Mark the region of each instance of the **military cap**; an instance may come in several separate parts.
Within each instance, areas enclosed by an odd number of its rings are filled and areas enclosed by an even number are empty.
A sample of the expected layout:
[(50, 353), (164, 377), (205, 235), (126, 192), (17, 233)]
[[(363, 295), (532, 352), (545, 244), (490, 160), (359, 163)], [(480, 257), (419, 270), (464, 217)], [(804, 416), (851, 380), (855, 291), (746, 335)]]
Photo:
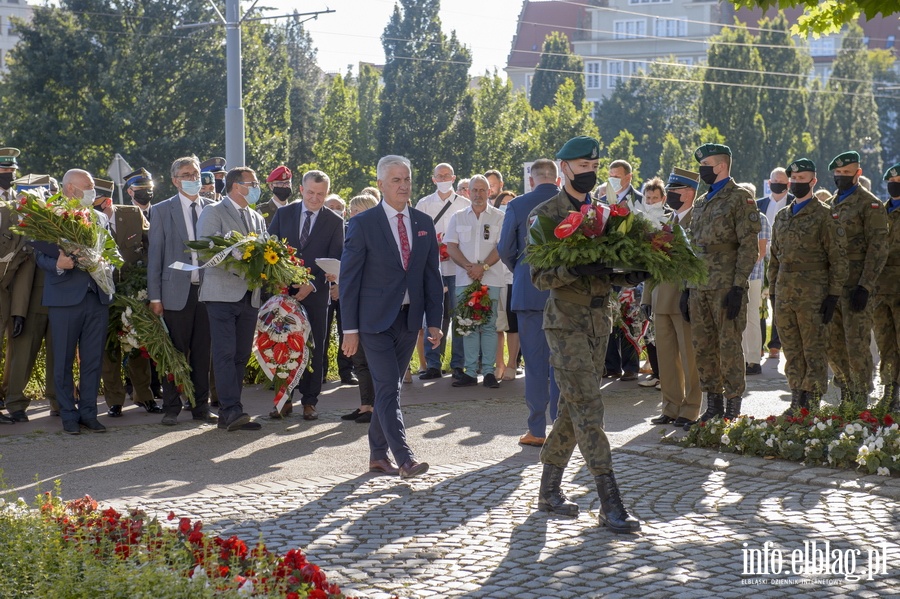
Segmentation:
[(124, 189), (135, 188), (153, 188), (153, 183), (151, 174), (143, 168), (140, 168), (124, 176)]
[(728, 146), (720, 144), (707, 143), (700, 146), (695, 150), (694, 155), (698, 163), (709, 156), (718, 155), (723, 155), (732, 156), (732, 152)]
[(273, 170), (268, 176), (266, 180), (267, 183), (272, 183), (278, 181), (287, 181), (292, 179), (292, 173), (289, 168), (284, 165), (280, 165)]
[(14, 148), (6, 147), (4, 148), (0, 148), (0, 168), (18, 168), (18, 164), (16, 159), (20, 154), (20, 150)]
[(859, 153), (855, 151), (847, 151), (836, 156), (829, 165), (828, 170), (834, 170), (837, 168), (845, 166), (854, 163), (860, 163), (860, 158)]
[(226, 172), (226, 162), (225, 158), (219, 157), (214, 157), (200, 163), (200, 168), (201, 172)]
[(22, 191), (42, 188), (48, 190), (49, 192), (51, 184), (49, 175), (33, 174), (29, 174), (14, 180), (13, 183), (17, 191)]
[(201, 185), (210, 185), (214, 184), (215, 178), (212, 172), (201, 172)]
[(556, 153), (556, 158), (562, 160), (589, 159), (599, 159), (599, 154), (600, 146), (598, 140), (587, 136), (578, 136), (568, 140), (560, 150)]
[(112, 197), (115, 187), (113, 181), (96, 178), (94, 180), (95, 189), (97, 198), (104, 197)]
[(690, 187), (696, 190), (699, 185), (699, 173), (677, 167), (673, 167), (672, 173), (670, 173), (666, 187), (668, 189), (676, 189)]
[(813, 161), (807, 158), (800, 158), (795, 160), (787, 167), (786, 174), (789, 178), (793, 173), (806, 172), (816, 172), (816, 166)]
[(886, 181), (893, 177), (900, 176), (900, 162), (887, 169), (882, 179)]

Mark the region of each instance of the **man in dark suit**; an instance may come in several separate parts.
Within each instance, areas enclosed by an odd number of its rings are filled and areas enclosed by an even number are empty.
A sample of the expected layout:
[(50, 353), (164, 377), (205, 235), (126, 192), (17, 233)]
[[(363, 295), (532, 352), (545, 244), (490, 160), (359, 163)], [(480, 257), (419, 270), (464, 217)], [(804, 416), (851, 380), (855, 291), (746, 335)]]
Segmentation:
[(546, 415), (548, 407), (551, 421), (556, 419), (559, 393), (549, 362), (549, 348), (543, 329), (543, 311), (551, 292), (538, 290), (531, 281), (530, 266), (523, 260), (529, 228), (529, 213), (540, 204), (556, 196), (559, 192), (558, 182), (559, 178), (556, 163), (548, 159), (539, 159), (533, 163), (530, 173), (532, 191), (512, 200), (507, 206), (498, 248), (501, 260), (513, 273), (511, 307), (517, 314), (522, 352), (525, 363), (525, 400), (529, 409), (528, 430), (519, 440), (520, 445), (542, 446), (546, 436)]
[[(439, 266), (439, 251), (432, 218), (408, 206), (412, 187), (410, 162), (404, 157), (391, 155), (380, 158), (377, 168), (377, 184), (385, 200), (378, 206), (351, 218), (341, 260), (340, 285), (340, 301), (344, 331), (343, 353), (354, 356), (361, 341), (366, 354), (375, 389), (375, 406), (369, 429), (370, 471), (410, 478), (427, 472), (429, 464), (417, 462), (407, 442), (400, 404), (401, 379), (408, 366), (423, 320), (428, 328), (428, 341), (434, 348), (440, 344), (443, 307), (443, 282)], [(395, 467), (388, 455), (389, 449), (399, 467)]]
[[(192, 409), (193, 420), (216, 422), (216, 418), (209, 413), (210, 329), (206, 308), (199, 300), (200, 272), (190, 272), (169, 268), (174, 261), (198, 265), (197, 254), (187, 248), (186, 241), (198, 239), (197, 224), (204, 208), (213, 202), (200, 196), (200, 169), (198, 160), (194, 155), (174, 160), (171, 169), (172, 182), (178, 191), (176, 195), (154, 206), (150, 233), (148, 257), (148, 292), (151, 310), (164, 318), (174, 347), (186, 356), (191, 367), (191, 377), (194, 387), (195, 405)], [(163, 424), (169, 426), (177, 424), (177, 417), (183, 406), (175, 384), (163, 377)]]
[[(244, 413), (241, 401), (242, 384), (247, 363), (250, 356), (260, 303), (261, 289), (249, 291), (246, 279), (222, 265), (204, 269), (199, 298), (206, 306), (209, 321), (212, 345), (212, 361), (218, 388), (219, 408), (219, 428), (229, 431), (244, 430), (259, 430), (262, 426), (257, 422), (251, 422), (250, 416)], [(225, 196), (221, 201), (206, 208), (198, 221), (198, 238), (224, 235), (231, 231), (237, 231), (244, 235), (251, 233), (262, 235), (265, 231), (265, 219), (251, 207), (259, 201), (260, 185), (253, 170), (246, 167), (235, 167), (225, 175)]]
[[(324, 206), (330, 187), (330, 179), (324, 172), (313, 170), (304, 174), (299, 189), (303, 201), (289, 204), (276, 212), (269, 228), (269, 233), (283, 239), (296, 249), (313, 276), (313, 282), (302, 285), (296, 291), (295, 296), (305, 308), (312, 330), (314, 345), (311, 358), (312, 371), (305, 371), (297, 387), (301, 397), (305, 420), (315, 420), (319, 417), (315, 408), (321, 391), (325, 357), (324, 353), (329, 293), (329, 286), (324, 271), (314, 262), (318, 258), (340, 259), (344, 238), (344, 222), (342, 218)], [(286, 403), (281, 413), (274, 410), (270, 416), (278, 418), (290, 413), (290, 403)]]
[[(36, 252), (37, 265), (47, 273), (42, 303), (48, 307), (54, 355), (54, 377), (64, 430), (67, 434), (80, 434), (82, 426), (92, 432), (105, 432), (106, 428), (97, 420), (97, 401), (108, 320), (108, 307), (113, 295), (103, 292), (87, 272), (76, 267), (75, 259), (57, 247), (57, 255), (48, 254), (52, 244), (41, 244)], [(93, 177), (85, 170), (71, 169), (63, 176), (62, 193), (69, 198), (77, 198), (85, 208), (91, 209), (95, 194)], [(77, 404), (74, 395), (73, 367), (77, 347), (80, 359), (79, 398)], [(99, 214), (100, 225), (105, 227), (107, 223), (105, 215)]]

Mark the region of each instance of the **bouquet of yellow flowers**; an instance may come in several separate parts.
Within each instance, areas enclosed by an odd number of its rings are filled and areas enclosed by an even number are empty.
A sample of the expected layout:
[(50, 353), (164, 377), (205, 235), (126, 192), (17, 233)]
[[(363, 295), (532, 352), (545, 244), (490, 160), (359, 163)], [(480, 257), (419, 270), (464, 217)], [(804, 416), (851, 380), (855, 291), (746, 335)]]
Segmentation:
[(99, 213), (91, 208), (84, 208), (78, 200), (69, 199), (58, 193), (45, 200), (35, 193), (25, 191), (20, 193), (15, 207), (20, 219), (18, 225), (10, 228), (13, 232), (28, 237), (33, 240), (55, 244), (74, 259), (77, 267), (89, 273), (101, 290), (108, 294), (114, 293), (113, 269), (122, 265), (123, 261), (114, 240), (106, 228), (100, 224)]
[(246, 280), (250, 290), (263, 287), (272, 294), (283, 294), (291, 284), (303, 285), (312, 279), (309, 268), (305, 267), (303, 261), (296, 256), (296, 250), (285, 241), (266, 234), (249, 233), (245, 236), (238, 232), (232, 231), (223, 236), (212, 236), (195, 241), (186, 242), (189, 248), (196, 250), (201, 258), (206, 261), (205, 268), (220, 265), (227, 267), (242, 275)]

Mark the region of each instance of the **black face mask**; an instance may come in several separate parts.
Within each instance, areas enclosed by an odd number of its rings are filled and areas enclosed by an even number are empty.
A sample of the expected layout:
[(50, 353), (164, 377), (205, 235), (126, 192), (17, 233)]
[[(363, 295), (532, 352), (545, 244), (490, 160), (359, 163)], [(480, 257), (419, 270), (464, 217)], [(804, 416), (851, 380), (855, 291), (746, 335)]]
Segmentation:
[(811, 189), (811, 183), (803, 182), (790, 182), (790, 191), (796, 198), (801, 199), (806, 197), (810, 193)]
[(14, 173), (8, 172), (0, 173), (0, 188), (9, 189), (12, 183)]
[(96, 211), (103, 213), (104, 211), (103, 204), (106, 202), (102, 202), (99, 204), (97, 204), (93, 206)]
[[(569, 180), (574, 190), (579, 193), (590, 193), (596, 185), (597, 181), (597, 173), (593, 170), (587, 172), (576, 174)], [(569, 166), (570, 170), (571, 173), (571, 166)]]
[(225, 183), (224, 179), (215, 179), (214, 186), (215, 184), (215, 190), (217, 194), (222, 194), (224, 191), (225, 187)]
[(776, 194), (780, 194), (785, 192), (788, 188), (788, 184), (782, 183), (770, 183), (770, 189), (771, 193)]
[(891, 198), (900, 198), (900, 182), (890, 181), (887, 184), (888, 192)]
[(133, 191), (134, 195), (134, 200), (141, 205), (145, 206), (151, 202), (153, 198), (153, 192), (145, 189), (137, 189)]
[(836, 187), (839, 192), (843, 192), (849, 190), (854, 184), (853, 182), (854, 176), (842, 175), (834, 175), (834, 182)]
[(699, 168), (699, 174), (702, 181), (708, 185), (711, 185), (716, 182), (717, 176), (714, 171), (714, 166), (701, 165)]
[(672, 191), (668, 191), (666, 195), (666, 204), (671, 208), (676, 211), (681, 209), (684, 203), (679, 193)]
[(272, 189), (273, 195), (281, 201), (284, 202), (293, 194), (291, 188), (277, 187)]

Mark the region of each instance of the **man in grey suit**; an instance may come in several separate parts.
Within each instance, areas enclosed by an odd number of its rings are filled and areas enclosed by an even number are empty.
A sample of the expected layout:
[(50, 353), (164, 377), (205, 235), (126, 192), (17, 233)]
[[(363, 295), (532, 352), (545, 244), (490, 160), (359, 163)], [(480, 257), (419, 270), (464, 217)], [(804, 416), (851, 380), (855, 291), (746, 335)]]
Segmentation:
[[(195, 405), (192, 409), (193, 419), (213, 423), (217, 418), (209, 412), (210, 331), (206, 308), (199, 300), (200, 271), (189, 272), (168, 268), (175, 261), (198, 265), (197, 254), (187, 248), (186, 241), (198, 239), (197, 226), (201, 212), (213, 202), (199, 196), (200, 186), (199, 162), (195, 155), (174, 160), (171, 169), (172, 182), (178, 191), (176, 195), (154, 206), (149, 238), (148, 261), (148, 291), (151, 311), (163, 317), (175, 348), (184, 353), (190, 364), (195, 395)], [(175, 425), (183, 405), (175, 384), (162, 375), (164, 425)]]
[[(200, 300), (206, 305), (212, 341), (212, 359), (219, 397), (219, 428), (230, 431), (243, 430), (259, 430), (262, 426), (257, 422), (251, 422), (250, 416), (243, 412), (241, 393), (246, 364), (250, 356), (260, 302), (260, 289), (249, 291), (246, 279), (221, 265), (205, 269), (200, 289)], [(251, 207), (259, 200), (260, 186), (254, 171), (246, 167), (237, 167), (230, 170), (225, 177), (225, 196), (222, 201), (204, 209), (198, 224), (199, 237), (203, 238), (237, 231), (244, 235), (253, 232), (263, 236), (266, 231), (265, 219)]]

